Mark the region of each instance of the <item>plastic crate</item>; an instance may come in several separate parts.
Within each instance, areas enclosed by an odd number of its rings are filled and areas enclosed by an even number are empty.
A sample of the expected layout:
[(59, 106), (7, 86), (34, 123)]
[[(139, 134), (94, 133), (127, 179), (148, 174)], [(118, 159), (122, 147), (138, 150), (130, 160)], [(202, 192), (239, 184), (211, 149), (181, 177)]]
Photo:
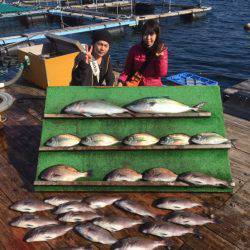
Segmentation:
[(185, 72), (165, 78), (167, 79), (167, 85), (174, 85), (170, 83), (173, 83), (179, 85), (185, 86), (202, 85), (210, 86), (214, 86), (218, 85), (218, 82), (192, 73)]

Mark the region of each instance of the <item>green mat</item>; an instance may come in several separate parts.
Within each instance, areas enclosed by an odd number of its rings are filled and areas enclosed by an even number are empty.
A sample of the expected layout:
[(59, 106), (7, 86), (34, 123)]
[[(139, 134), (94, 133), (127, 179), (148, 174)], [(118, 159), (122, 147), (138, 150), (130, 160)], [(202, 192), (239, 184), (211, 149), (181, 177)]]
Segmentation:
[[(146, 132), (159, 137), (173, 133), (185, 133), (191, 135), (202, 132), (215, 132), (225, 136), (223, 113), (220, 94), (220, 90), (218, 86), (192, 86), (188, 87), (152, 87), (130, 88), (109, 88), (87, 87), (51, 87), (47, 89), (47, 94), (45, 110), (47, 114), (59, 113), (63, 107), (72, 102), (83, 99), (104, 99), (121, 106), (139, 98), (153, 96), (168, 96), (173, 99), (192, 106), (202, 101), (208, 102), (203, 110), (212, 112), (212, 116), (208, 118), (195, 118), (133, 119), (44, 119), (43, 124), (41, 142), (41, 146), (52, 136), (63, 133), (71, 133), (81, 137), (94, 133), (106, 133), (121, 138), (133, 133)], [(65, 151), (55, 152), (40, 152), (37, 170), (36, 181), (41, 172), (48, 167), (57, 164), (66, 164), (72, 166), (81, 171), (93, 169), (93, 177), (83, 180), (101, 181), (106, 174), (114, 169), (124, 166), (128, 166), (139, 172), (143, 172), (147, 169), (155, 167), (166, 167), (178, 174), (187, 171), (199, 171), (226, 180), (231, 181), (230, 166), (228, 156), (228, 151), (225, 149), (201, 149), (197, 150), (170, 150), (152, 151), (148, 150), (140, 151), (96, 151), (74, 152)], [(229, 188), (199, 187), (148, 187), (74, 186), (41, 186), (35, 186), (36, 191), (77, 191), (81, 190), (90, 191), (155, 191), (160, 192), (164, 191), (213, 192), (228, 192), (233, 191)]]

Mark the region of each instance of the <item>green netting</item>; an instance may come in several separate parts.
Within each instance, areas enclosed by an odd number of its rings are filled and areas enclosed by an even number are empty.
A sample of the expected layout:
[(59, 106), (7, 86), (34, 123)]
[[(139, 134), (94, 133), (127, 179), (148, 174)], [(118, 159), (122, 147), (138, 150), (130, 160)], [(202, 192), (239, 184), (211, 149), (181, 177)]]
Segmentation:
[(0, 14), (10, 13), (14, 13), (23, 12), (35, 10), (36, 9), (32, 7), (16, 6), (12, 6), (14, 5), (0, 3)]
[[(195, 105), (202, 101), (208, 102), (204, 110), (212, 112), (212, 116), (208, 118), (196, 118), (132, 119), (44, 119), (41, 140), (41, 146), (48, 139), (56, 134), (67, 133), (71, 133), (81, 137), (94, 133), (107, 133), (122, 138), (130, 134), (140, 132), (147, 132), (158, 137), (173, 133), (185, 133), (191, 135), (202, 132), (215, 132), (225, 136), (223, 114), (219, 87), (191, 86), (189, 87), (156, 87), (134, 88), (107, 88), (85, 87), (50, 87), (47, 91), (47, 96), (45, 109), (45, 113), (59, 113), (62, 108), (71, 102), (83, 99), (103, 99), (122, 106), (132, 101), (143, 97), (152, 96), (168, 96), (189, 105)], [(101, 181), (105, 175), (112, 170), (124, 166), (128, 166), (140, 172), (153, 167), (166, 167), (178, 174), (187, 171), (200, 171), (213, 176), (230, 181), (231, 175), (227, 149), (211, 149), (201, 150), (195, 150), (125, 151), (112, 151), (58, 152), (40, 152), (36, 180), (40, 180), (38, 177), (41, 171), (52, 165), (59, 164), (66, 164), (74, 167), (82, 171), (89, 169), (93, 169), (93, 176), (88, 180), (95, 181)], [(93, 187), (81, 187), (69, 186), (65, 187), (57, 186), (36, 186), (35, 189), (41, 191), (76, 191), (80, 190), (93, 191), (174, 191), (219, 192), (223, 191), (228, 192), (232, 189), (226, 189), (206, 187), (199, 188), (193, 187)]]

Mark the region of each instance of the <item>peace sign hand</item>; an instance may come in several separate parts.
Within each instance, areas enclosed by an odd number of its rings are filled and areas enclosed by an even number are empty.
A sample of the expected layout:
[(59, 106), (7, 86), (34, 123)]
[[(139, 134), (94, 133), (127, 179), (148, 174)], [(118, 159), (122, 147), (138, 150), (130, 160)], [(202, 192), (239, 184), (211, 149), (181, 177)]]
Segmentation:
[(88, 50), (86, 54), (85, 59), (86, 63), (89, 64), (92, 59), (92, 57), (93, 45), (91, 45)]

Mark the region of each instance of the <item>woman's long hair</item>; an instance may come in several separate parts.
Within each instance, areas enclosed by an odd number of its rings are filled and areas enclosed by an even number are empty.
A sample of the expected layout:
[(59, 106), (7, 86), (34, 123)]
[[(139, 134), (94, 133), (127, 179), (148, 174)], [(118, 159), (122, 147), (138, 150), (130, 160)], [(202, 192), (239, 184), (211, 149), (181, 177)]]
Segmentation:
[(143, 36), (146, 34), (150, 34), (151, 35), (155, 33), (156, 35), (156, 39), (154, 43), (154, 44), (150, 50), (151, 50), (151, 54), (154, 55), (159, 51), (163, 43), (160, 40), (160, 30), (159, 23), (157, 21), (153, 20), (150, 20), (146, 21), (142, 28), (142, 42), (143, 47), (147, 49), (147, 48), (143, 40)]

